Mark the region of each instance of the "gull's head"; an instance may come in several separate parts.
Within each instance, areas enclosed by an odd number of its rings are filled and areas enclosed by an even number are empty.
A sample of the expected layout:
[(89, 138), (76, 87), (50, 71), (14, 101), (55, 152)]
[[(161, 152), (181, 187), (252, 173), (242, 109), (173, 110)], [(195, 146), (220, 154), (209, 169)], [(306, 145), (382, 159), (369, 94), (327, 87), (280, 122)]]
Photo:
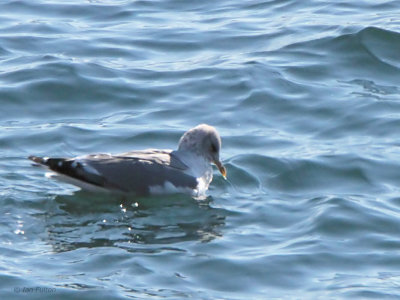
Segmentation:
[(218, 168), (225, 179), (226, 177), (226, 170), (220, 160), (221, 139), (218, 133), (214, 127), (205, 124), (201, 124), (187, 131), (181, 138), (179, 142), (178, 150), (190, 151), (197, 155), (202, 156), (208, 161), (214, 163)]

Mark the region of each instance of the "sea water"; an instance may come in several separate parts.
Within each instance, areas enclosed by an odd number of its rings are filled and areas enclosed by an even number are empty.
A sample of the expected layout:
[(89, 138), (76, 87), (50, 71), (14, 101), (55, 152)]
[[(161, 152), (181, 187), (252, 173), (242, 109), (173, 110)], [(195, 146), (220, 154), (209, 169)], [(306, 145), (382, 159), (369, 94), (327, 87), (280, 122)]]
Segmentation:
[[(298, 1), (284, 0), (262, 1), (182, 1), (176, 0), (154, 1), (2, 0), (0, 7), (0, 299), (185, 299), (398, 299), (400, 280), (400, 26), (398, 1)], [(123, 198), (79, 192), (75, 187), (49, 179), (27, 159), (28, 155), (65, 157), (96, 153), (119, 153), (135, 149), (158, 148), (175, 149), (181, 134), (201, 122), (216, 126), (222, 137), (221, 159), (227, 168), (228, 180), (224, 181), (216, 169), (206, 199), (200, 200), (183, 195), (136, 198)]]

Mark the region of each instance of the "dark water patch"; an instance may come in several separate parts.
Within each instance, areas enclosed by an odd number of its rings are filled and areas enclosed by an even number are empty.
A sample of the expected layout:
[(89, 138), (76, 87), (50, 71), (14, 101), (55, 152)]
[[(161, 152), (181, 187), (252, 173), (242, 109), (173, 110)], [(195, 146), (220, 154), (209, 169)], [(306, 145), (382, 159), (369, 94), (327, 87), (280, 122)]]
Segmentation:
[(389, 100), (387, 96), (390, 95), (394, 95), (393, 100), (399, 100), (400, 89), (396, 86), (387, 86), (376, 83), (370, 80), (356, 79), (353, 80), (348, 82), (344, 82), (342, 83), (356, 86), (360, 86), (363, 90), (360, 92), (352, 92), (361, 96), (370, 96), (378, 100), (384, 100), (388, 99)]

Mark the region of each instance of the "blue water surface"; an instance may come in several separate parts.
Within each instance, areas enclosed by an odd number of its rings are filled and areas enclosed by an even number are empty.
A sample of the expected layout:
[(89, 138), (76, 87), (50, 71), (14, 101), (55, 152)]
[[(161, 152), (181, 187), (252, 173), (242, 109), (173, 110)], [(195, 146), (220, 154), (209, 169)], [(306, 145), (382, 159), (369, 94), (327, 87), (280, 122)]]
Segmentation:
[[(400, 299), (400, 271), (400, 25), (398, 1), (302, 1), (282, 0), (259, 1), (106, 0), (80, 1), (33, 0), (2, 0), (0, 7), (0, 299), (377, 299)], [(175, 148), (182, 133), (201, 122), (217, 127), (223, 139), (222, 158), (228, 170), (228, 181), (215, 173), (207, 198), (201, 201), (182, 195), (125, 199), (82, 192), (70, 185), (48, 179), (26, 159), (28, 155), (51, 156), (73, 156), (99, 152), (115, 153), (144, 148)]]

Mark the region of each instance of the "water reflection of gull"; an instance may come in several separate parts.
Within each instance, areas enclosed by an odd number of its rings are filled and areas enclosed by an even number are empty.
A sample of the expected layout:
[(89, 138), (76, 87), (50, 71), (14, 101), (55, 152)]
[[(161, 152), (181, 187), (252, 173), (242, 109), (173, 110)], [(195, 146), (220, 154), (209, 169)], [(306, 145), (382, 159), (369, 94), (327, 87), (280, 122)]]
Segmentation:
[(225, 224), (226, 211), (209, 206), (210, 199), (200, 202), (186, 196), (154, 197), (144, 199), (142, 204), (140, 199), (126, 200), (121, 204), (121, 199), (105, 197), (92, 197), (86, 193), (79, 192), (71, 196), (57, 196), (55, 200), (56, 206), (47, 214), (46, 225), (49, 236), (49, 242), (55, 252), (62, 252), (82, 248), (102, 247), (106, 246), (117, 247), (133, 252), (156, 252), (166, 250), (184, 251), (178, 247), (179, 242), (192, 241), (208, 242), (221, 236), (220, 228)]

